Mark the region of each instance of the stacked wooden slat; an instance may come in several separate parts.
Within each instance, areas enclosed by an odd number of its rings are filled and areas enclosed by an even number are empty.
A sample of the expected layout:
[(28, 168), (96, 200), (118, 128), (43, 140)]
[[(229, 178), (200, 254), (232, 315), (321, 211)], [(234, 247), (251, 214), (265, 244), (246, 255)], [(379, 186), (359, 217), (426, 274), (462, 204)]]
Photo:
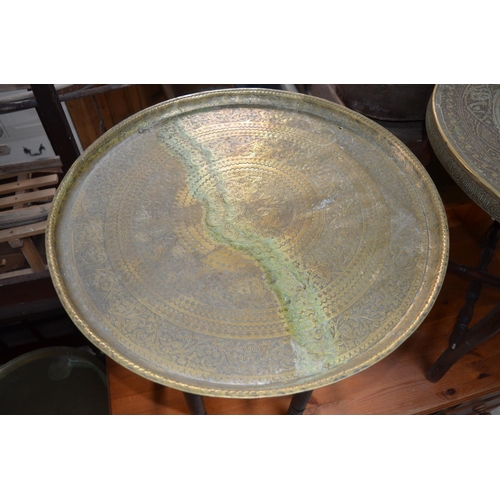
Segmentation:
[(47, 267), (43, 253), (35, 243), (34, 237), (44, 234), (54, 195), (62, 173), (62, 165), (60, 158), (54, 158), (17, 164), (9, 164), (0, 166), (0, 245), (9, 245), (8, 250), (3, 249), (0, 255), (0, 280), (44, 271)]

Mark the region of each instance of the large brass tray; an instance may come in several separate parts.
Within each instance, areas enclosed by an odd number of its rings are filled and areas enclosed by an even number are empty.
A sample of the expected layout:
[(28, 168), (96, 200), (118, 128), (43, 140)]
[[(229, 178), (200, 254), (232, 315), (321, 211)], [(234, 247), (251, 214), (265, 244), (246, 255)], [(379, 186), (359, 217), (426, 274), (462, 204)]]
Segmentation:
[(79, 158), (65, 178), (54, 201), (47, 234), (49, 268), (58, 293), (68, 313), (83, 333), (111, 358), (144, 377), (187, 392), (224, 397), (258, 397), (291, 394), (326, 385), (365, 369), (394, 350), (416, 329), (431, 308), (442, 283), (448, 255), (448, 236), (444, 208), (431, 179), (409, 150), (390, 133), (355, 112), (317, 98), (285, 92), (253, 89), (207, 92), (165, 102), (135, 115), (106, 133)]
[(428, 106), (426, 121), (429, 139), (436, 154), (447, 171), (467, 195), (495, 219), (500, 221), (500, 85), (470, 84), (468, 85), (437, 85)]

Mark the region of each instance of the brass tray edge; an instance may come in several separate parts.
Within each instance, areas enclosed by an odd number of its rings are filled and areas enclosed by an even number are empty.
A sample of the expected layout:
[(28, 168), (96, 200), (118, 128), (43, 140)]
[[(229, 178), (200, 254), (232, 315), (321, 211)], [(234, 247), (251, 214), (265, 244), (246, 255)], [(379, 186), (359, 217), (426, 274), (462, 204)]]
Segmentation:
[(429, 102), (426, 115), (426, 127), (429, 140), (434, 151), (443, 166), (460, 188), (477, 204), (491, 216), (500, 221), (500, 203), (496, 200), (500, 197), (495, 194), (495, 190), (489, 189), (481, 177), (473, 174), (460, 156), (445, 139), (445, 137), (436, 116), (436, 109), (433, 102)]
[[(433, 124), (435, 128), (433, 135), (433, 141), (440, 140), (446, 149), (452, 160), (456, 162), (467, 174), (472, 179), (474, 183), (489, 195), (500, 200), (500, 191), (490, 184), (489, 181), (472, 170), (462, 156), (446, 138), (443, 128), (442, 121), (439, 119), (437, 105), (437, 95), (440, 86), (436, 85), (428, 105), (426, 116), (426, 127), (428, 122)], [(431, 134), (429, 134), (429, 139), (431, 139)]]

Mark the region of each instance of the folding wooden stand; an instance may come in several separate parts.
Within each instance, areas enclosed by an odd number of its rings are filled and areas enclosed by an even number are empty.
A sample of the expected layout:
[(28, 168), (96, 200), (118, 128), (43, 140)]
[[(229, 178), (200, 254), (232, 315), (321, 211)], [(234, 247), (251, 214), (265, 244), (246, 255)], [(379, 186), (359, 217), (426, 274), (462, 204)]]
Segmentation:
[(449, 346), (427, 372), (426, 377), (431, 382), (438, 382), (456, 362), (473, 349), (500, 331), (500, 304), (495, 307), (471, 328), (468, 327), (472, 319), (475, 305), (480, 296), (483, 283), (500, 289), (500, 278), (487, 272), (487, 268), (493, 257), (497, 243), (500, 238), (500, 223), (496, 221), (491, 225), (486, 237), (486, 242), (481, 253), (480, 261), (477, 268), (472, 268), (450, 261), (447, 271), (471, 282), (467, 291), (465, 303), (459, 313), (449, 341)]

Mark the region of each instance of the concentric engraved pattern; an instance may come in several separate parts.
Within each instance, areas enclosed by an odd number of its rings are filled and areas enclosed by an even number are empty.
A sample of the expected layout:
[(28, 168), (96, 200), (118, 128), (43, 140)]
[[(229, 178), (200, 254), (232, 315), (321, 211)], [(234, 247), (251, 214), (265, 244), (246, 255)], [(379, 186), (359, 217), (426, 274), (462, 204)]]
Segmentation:
[(466, 193), (495, 219), (500, 220), (500, 85), (477, 85), (439, 85), (436, 89), (427, 114), (427, 125), (431, 142), (440, 160), (453, 178)]
[(49, 262), (56, 287), (68, 311), (82, 331), (113, 358), (150, 379), (192, 392), (237, 398), (288, 393), (327, 384), (363, 369), (395, 348), (414, 330), (430, 307), (441, 284), (447, 249), (447, 236), (442, 205), (424, 170), (390, 134), (354, 113), (314, 98), (269, 91), (213, 92), (176, 100), (142, 113), (107, 134), (79, 160), (61, 188), (49, 226)]

